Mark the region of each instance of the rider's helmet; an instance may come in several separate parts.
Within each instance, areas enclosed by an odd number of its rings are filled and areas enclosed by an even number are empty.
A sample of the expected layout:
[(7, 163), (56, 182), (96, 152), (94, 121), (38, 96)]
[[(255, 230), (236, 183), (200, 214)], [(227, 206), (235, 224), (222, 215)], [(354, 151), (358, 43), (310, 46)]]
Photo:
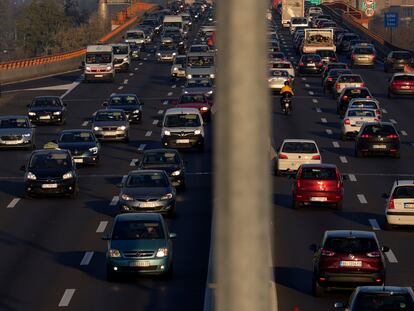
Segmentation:
[(284, 84), (285, 86), (289, 86), (290, 82), (289, 84), (289, 81), (285, 81)]

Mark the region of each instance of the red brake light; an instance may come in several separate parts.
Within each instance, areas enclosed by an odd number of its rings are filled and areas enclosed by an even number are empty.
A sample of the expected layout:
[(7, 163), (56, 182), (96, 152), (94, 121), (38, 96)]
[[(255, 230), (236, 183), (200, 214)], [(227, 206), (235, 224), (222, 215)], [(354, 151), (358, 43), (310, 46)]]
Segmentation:
[(392, 139), (397, 139), (398, 137), (399, 136), (395, 134), (391, 134), (386, 137)]
[(365, 134), (364, 134), (360, 136), (362, 137), (360, 138), (367, 139), (371, 137), (371, 135)]
[(280, 159), (288, 159), (288, 156), (285, 154), (280, 153), (278, 157)]
[(366, 96), (366, 99), (370, 99), (372, 97), (370, 96)]
[(342, 99), (345, 100), (349, 99), (348, 98), (347, 94), (346, 96), (345, 94)]
[(363, 81), (360, 86), (363, 87), (367, 86), (366, 85)]
[(320, 160), (321, 159), (320, 155), (313, 155), (311, 159), (314, 160)]
[(298, 65), (302, 67), (304, 66), (304, 63), (302, 62)]
[(374, 122), (380, 122), (380, 120), (376, 118), (375, 117)]
[(318, 62), (317, 67), (322, 67), (323, 65), (322, 61), (321, 63), (319, 63)]
[(344, 124), (346, 125), (350, 125), (350, 120), (348, 118), (344, 120)]
[(324, 256), (326, 256), (331, 257), (335, 255), (335, 253), (331, 251), (323, 249), (321, 251), (321, 255)]
[(376, 113), (377, 115), (381, 115), (381, 111), (378, 109), (377, 108)]
[(391, 209), (395, 209), (394, 200), (392, 197), (389, 202), (389, 207), (387, 208)]
[(379, 251), (372, 251), (374, 252), (370, 252), (366, 254), (367, 256), (373, 258), (377, 258), (381, 257), (381, 255)]
[(338, 82), (335, 86), (337, 90), (340, 89), (340, 84)]
[(329, 81), (333, 81), (333, 78), (332, 77), (328, 77), (327, 80)]

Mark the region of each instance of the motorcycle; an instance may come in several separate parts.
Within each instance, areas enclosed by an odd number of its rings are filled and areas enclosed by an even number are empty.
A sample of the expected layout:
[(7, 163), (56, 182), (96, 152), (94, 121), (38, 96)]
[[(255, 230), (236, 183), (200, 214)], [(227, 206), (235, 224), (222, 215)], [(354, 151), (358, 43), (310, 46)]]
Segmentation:
[(292, 111), (292, 102), (291, 97), (292, 97), (291, 93), (286, 92), (282, 94), (281, 101), (281, 106), (282, 112), (286, 115), (290, 114)]

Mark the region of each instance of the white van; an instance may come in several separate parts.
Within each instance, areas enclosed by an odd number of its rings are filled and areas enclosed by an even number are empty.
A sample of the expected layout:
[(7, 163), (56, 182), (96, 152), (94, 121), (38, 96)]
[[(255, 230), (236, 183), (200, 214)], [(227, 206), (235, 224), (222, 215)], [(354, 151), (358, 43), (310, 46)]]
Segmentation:
[(175, 27), (179, 29), (182, 34), (184, 34), (184, 24), (182, 16), (172, 15), (168, 15), (164, 17), (163, 23), (163, 27), (164, 29), (168, 28), (172, 28)]
[(114, 66), (117, 71), (129, 71), (131, 62), (131, 52), (130, 45), (126, 43), (114, 43), (113, 42), (112, 47), (114, 58)]
[(200, 78), (215, 79), (215, 56), (214, 52), (195, 52), (193, 53), (188, 53), (187, 58), (186, 77), (187, 79)]
[(88, 82), (94, 80), (105, 80), (113, 82), (115, 78), (115, 69), (113, 64), (114, 60), (113, 50), (111, 45), (89, 45), (86, 52), (85, 61), (83, 62), (84, 76), (85, 81)]

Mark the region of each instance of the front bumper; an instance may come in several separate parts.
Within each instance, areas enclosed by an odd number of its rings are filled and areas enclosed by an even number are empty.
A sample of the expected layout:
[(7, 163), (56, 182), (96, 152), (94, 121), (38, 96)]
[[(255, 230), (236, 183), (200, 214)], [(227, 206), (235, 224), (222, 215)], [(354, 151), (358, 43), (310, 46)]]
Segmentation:
[[(68, 194), (69, 195), (74, 193), (76, 189), (76, 179), (73, 178), (68, 180), (57, 180), (50, 182), (39, 180), (31, 181), (25, 181), (25, 192), (30, 195), (64, 195)], [(46, 189), (44, 185), (48, 185)]]
[(198, 147), (202, 147), (204, 143), (204, 137), (200, 135), (194, 135), (192, 136), (181, 137), (173, 136), (166, 136), (162, 137), (162, 146), (166, 148), (187, 148)]
[(16, 139), (8, 140), (2, 140), (4, 139), (0, 138), (0, 148), (23, 148), (30, 147), (32, 144), (32, 137), (26, 138), (24, 138), (16, 137)]
[[(153, 202), (141, 202), (134, 200), (129, 201), (119, 200), (120, 213), (141, 212), (156, 212), (164, 214), (171, 212), (175, 209), (175, 198), (168, 200), (160, 200)], [(155, 205), (150, 207), (149, 208), (148, 203), (154, 203)]]
[[(319, 285), (323, 287), (340, 288), (353, 288), (365, 284), (374, 284), (381, 285), (385, 280), (385, 272), (381, 271), (375, 272), (353, 272), (349, 271), (339, 272), (329, 272), (321, 271), (316, 275), (316, 279)], [(321, 282), (320, 278), (324, 278), (327, 279)], [(380, 279), (380, 282), (376, 281)]]
[(112, 81), (114, 78), (114, 74), (112, 73), (85, 73), (84, 76), (85, 81), (98, 81), (102, 80), (107, 81)]
[(293, 194), (293, 198), (295, 202), (306, 203), (314, 203), (318, 204), (323, 203), (327, 203), (329, 204), (342, 202), (343, 198), (343, 191), (333, 192), (311, 191), (295, 192), (294, 190)]
[(49, 114), (41, 114), (43, 115), (36, 114), (35, 116), (29, 115), (29, 119), (32, 123), (41, 124), (59, 123), (62, 122), (63, 118), (63, 114), (55, 115), (52, 113)]
[[(168, 272), (171, 266), (171, 258), (167, 256), (168, 257), (160, 258), (137, 259), (129, 258), (107, 258), (107, 269), (113, 273), (122, 274), (130, 273), (141, 274), (162, 274)], [(138, 266), (139, 264), (140, 261), (142, 266)]]
[(115, 141), (124, 140), (128, 138), (128, 132), (126, 131), (98, 131), (94, 132), (96, 137), (100, 140), (103, 141)]

